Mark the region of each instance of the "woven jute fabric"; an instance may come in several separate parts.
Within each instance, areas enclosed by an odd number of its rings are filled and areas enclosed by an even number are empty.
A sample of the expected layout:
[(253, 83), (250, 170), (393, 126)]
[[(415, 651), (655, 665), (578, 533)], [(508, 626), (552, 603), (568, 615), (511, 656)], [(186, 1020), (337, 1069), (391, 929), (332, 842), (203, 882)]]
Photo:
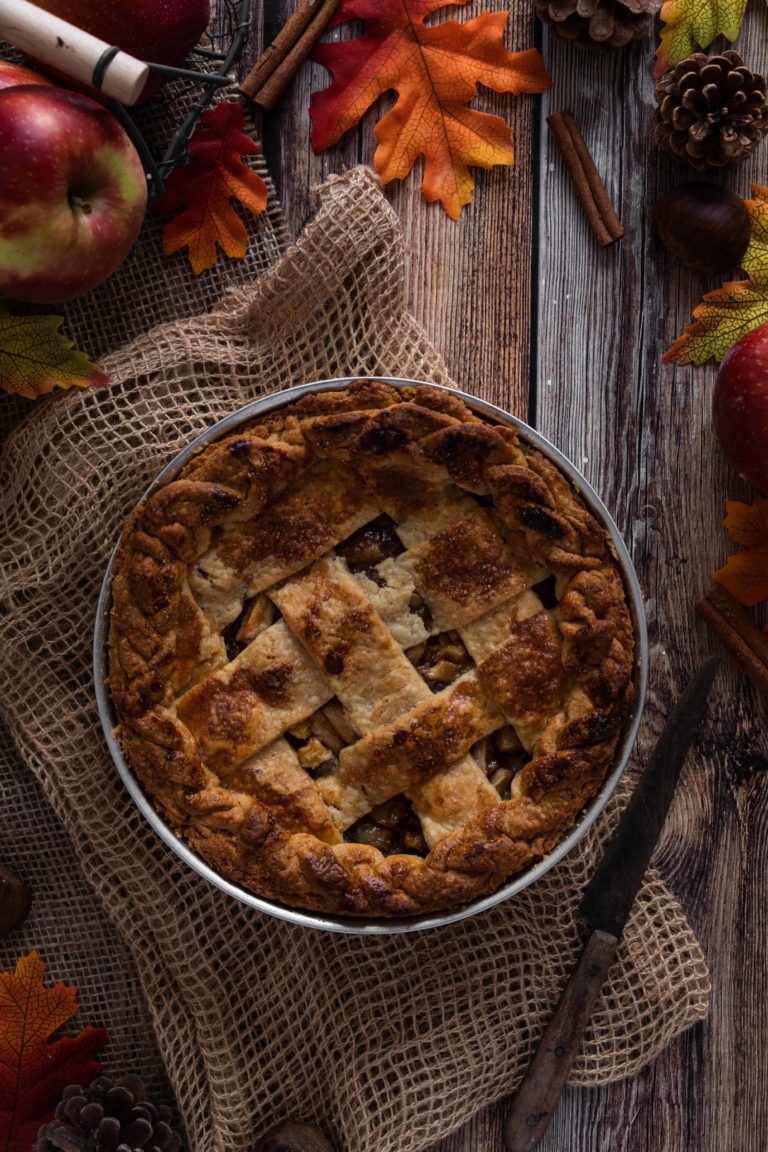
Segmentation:
[[(21, 875), (34, 894), (30, 915), (21, 927), (0, 941), (0, 970), (13, 970), (18, 959), (36, 948), (47, 966), (46, 982), (62, 981), (77, 988), (79, 1010), (67, 1032), (78, 1032), (87, 1022), (107, 1026), (110, 1039), (103, 1052), (105, 1069), (139, 1073), (158, 1102), (174, 1103), (133, 955), (104, 912), (98, 895), (87, 882), (79, 866), (75, 850), (40, 787), (16, 753), (6, 727), (0, 726), (0, 860)], [(7, 1152), (30, 1152), (12, 1146)]]
[[(451, 926), (411, 935), (368, 938), (320, 933), (253, 912), (192, 873), (151, 831), (122, 786), (101, 736), (92, 683), (91, 641), (96, 603), (105, 564), (127, 515), (156, 473), (183, 445), (217, 419), (263, 393), (313, 379), (383, 373), (450, 383), (439, 355), (404, 307), (404, 250), (397, 222), (370, 173), (360, 168), (323, 186), (318, 217), (272, 269), (232, 292), (213, 313), (162, 325), (104, 360), (112, 387), (48, 399), (10, 435), (0, 466), (0, 665), (4, 717), (17, 748), (43, 789), (11, 792), (10, 807), (41, 809), (43, 792), (69, 838), (40, 845), (52, 875), (72, 869), (71, 849), (121, 937), (120, 964), (127, 944), (135, 960), (158, 1041), (194, 1152), (241, 1152), (269, 1125), (290, 1115), (316, 1121), (346, 1152), (408, 1152), (427, 1146), (514, 1087), (576, 957), (583, 931), (577, 916), (578, 900), (623, 802), (621, 793), (576, 850), (532, 886), (496, 909)], [(708, 975), (700, 951), (680, 908), (653, 871), (643, 886), (572, 1076), (574, 1084), (595, 1084), (631, 1074), (707, 1011)], [(100, 985), (103, 945), (93, 948), (84, 922), (78, 981)], [(111, 1040), (109, 1067), (136, 1066), (125, 1029)], [(117, 995), (136, 999), (136, 1028), (145, 1022), (130, 962)], [(65, 905), (55, 926), (37, 925), (43, 950), (47, 934), (66, 934), (70, 911)]]

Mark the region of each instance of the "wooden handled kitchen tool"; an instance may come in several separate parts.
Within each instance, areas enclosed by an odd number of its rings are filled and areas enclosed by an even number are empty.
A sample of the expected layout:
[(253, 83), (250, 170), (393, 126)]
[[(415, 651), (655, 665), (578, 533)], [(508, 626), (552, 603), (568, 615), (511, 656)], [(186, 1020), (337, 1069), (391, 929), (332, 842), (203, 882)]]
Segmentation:
[(133, 105), (142, 93), (150, 72), (149, 66), (92, 35), (24, 0), (0, 0), (0, 37), (33, 58), (84, 84), (94, 84), (104, 94), (128, 106)]
[(721, 660), (715, 656), (695, 673), (669, 718), (581, 902), (580, 912), (592, 931), (517, 1092), (505, 1129), (506, 1152), (532, 1152), (549, 1125), (558, 1099), (571, 1068), (639, 888), (663, 826), (686, 755), (706, 708), (707, 697)]

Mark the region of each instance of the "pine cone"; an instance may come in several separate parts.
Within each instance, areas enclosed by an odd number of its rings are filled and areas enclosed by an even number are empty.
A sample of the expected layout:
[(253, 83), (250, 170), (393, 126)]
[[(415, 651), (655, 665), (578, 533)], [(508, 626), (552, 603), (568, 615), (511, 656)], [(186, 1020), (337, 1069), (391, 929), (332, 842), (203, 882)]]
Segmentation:
[(589, 49), (604, 45), (622, 47), (630, 41), (648, 36), (656, 13), (661, 6), (662, 0), (534, 0), (537, 15), (560, 38), (573, 42), (580, 47)]
[(127, 1076), (115, 1082), (103, 1075), (95, 1079), (85, 1091), (78, 1085), (68, 1086), (56, 1110), (55, 1118), (40, 1129), (33, 1152), (150, 1152), (181, 1152), (181, 1136), (170, 1126), (171, 1110), (163, 1106), (156, 1106), (148, 1099), (143, 1083), (138, 1077)]
[(710, 57), (703, 53), (695, 53), (666, 73), (656, 87), (657, 110), (655, 124), (655, 142), (697, 168), (726, 166), (743, 159), (751, 153), (768, 132), (768, 110), (765, 79), (749, 70), (735, 51), (729, 50), (718, 56)]

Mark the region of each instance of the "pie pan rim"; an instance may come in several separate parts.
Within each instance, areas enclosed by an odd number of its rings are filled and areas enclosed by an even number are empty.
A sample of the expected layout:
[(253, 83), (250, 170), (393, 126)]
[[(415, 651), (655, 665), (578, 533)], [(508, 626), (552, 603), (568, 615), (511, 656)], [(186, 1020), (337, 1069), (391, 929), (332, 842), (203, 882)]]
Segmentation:
[(608, 535), (623, 580), (635, 636), (634, 671), (635, 699), (608, 777), (570, 831), (550, 853), (488, 895), (457, 908), (405, 918), (357, 918), (294, 908), (257, 895), (220, 875), (180, 838), (153, 807), (125, 757), (114, 734), (115, 717), (107, 683), (108, 667), (108, 641), (113, 565), (122, 537), (117, 542), (106, 567), (97, 606), (93, 651), (94, 684), (99, 715), (110, 755), (131, 798), (157, 835), (187, 866), (221, 890), (255, 910), (305, 927), (357, 935), (382, 935), (426, 930), (457, 922), (490, 909), (522, 891), (559, 862), (578, 844), (608, 803), (630, 759), (642, 713), (647, 688), (648, 643), (642, 593), (629, 553), (612, 516), (587, 480), (551, 442), (527, 424), (496, 405), (456, 388), (414, 379), (377, 375), (368, 377), (343, 377), (306, 383), (263, 396), (224, 417), (195, 438), (164, 467), (138, 501), (142, 504), (152, 492), (175, 476), (200, 450), (254, 418), (282, 407), (311, 392), (332, 391), (369, 378), (400, 388), (424, 385), (457, 396), (476, 414), (515, 429), (527, 442), (537, 448), (561, 470)]

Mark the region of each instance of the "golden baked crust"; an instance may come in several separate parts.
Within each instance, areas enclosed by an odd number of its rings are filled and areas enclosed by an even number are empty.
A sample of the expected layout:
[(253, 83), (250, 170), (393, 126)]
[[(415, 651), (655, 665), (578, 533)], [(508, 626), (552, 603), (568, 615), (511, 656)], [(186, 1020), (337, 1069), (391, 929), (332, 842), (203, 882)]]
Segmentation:
[(113, 568), (109, 680), (124, 754), (161, 814), (215, 870), (262, 896), (297, 907), (365, 917), (406, 916), (458, 906), (493, 890), (556, 846), (606, 776), (633, 699), (633, 632), (624, 586), (607, 536), (557, 466), (507, 427), (483, 422), (450, 392), (367, 381), (304, 397), (210, 445), (138, 508), (127, 525)]

